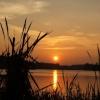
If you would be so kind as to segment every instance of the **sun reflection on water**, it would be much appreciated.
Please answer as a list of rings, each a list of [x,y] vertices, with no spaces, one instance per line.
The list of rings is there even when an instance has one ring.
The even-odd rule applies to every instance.
[[[57,70],[54,70],[53,73],[53,85],[54,83],[53,88],[54,89],[58,88],[57,87]]]

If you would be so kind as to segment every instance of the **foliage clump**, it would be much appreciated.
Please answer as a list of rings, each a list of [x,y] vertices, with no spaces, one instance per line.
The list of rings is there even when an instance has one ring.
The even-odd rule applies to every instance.
[[[25,20],[21,35],[21,36],[18,42],[16,44],[16,39],[15,35],[12,39],[10,36],[8,24],[7,20],[5,17],[6,33],[5,31],[2,24],[0,23],[1,28],[5,43],[5,50],[0,56],[0,63],[1,63],[0,67],[1,71],[0,70],[0,75],[1,77],[1,73],[5,68],[5,75],[0,78],[0,100],[9,100],[33,100],[34,94],[34,90],[33,90],[29,81],[29,75],[30,75],[32,79],[38,88],[39,90],[39,87],[34,78],[29,71],[30,67],[29,59],[33,60],[33,62],[37,61],[31,56],[31,54],[34,48],[41,39],[45,37],[45,36],[49,34],[49,32],[45,33],[44,35],[40,36],[41,33],[39,33],[39,34],[34,42],[30,45],[29,44],[30,36],[28,34],[29,31],[32,23],[32,21],[29,25],[27,29],[26,28],[27,17]],[[11,48],[11,52],[10,50]]]

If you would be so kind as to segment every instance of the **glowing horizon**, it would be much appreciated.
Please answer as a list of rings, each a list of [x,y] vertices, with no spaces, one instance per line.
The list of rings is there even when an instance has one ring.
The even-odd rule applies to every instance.
[[[0,3],[0,21],[5,28],[5,24],[4,20],[5,16],[8,20],[10,37],[11,36],[13,36],[15,32],[16,39],[18,40],[21,34],[25,18],[27,17],[28,20],[27,27],[31,21],[33,21],[32,26],[29,31],[29,35],[31,36],[30,45],[37,37],[40,32],[40,30],[43,34],[47,32],[52,32],[47,36],[37,45],[32,54],[34,58],[38,56],[38,61],[41,62],[47,62],[52,63],[55,61],[53,60],[52,59],[53,55],[58,54],[58,58],[59,56],[60,58],[59,64],[63,65],[82,64],[87,63],[91,63],[91,61],[88,56],[86,52],[86,49],[91,55],[94,63],[97,63],[98,59],[97,50],[97,42],[100,47],[100,13],[99,15],[100,9],[100,1],[88,0],[62,0],[58,0],[56,3],[56,0],[37,0],[31,1],[33,0],[28,0],[28,3],[26,0],[22,1],[18,0],[9,0],[11,1],[5,0],[1,0]],[[4,50],[5,52],[4,46],[4,42],[2,34],[1,34],[0,35],[1,48],[0,50],[1,54]],[[0,33],[2,32],[0,28]],[[4,29],[5,31],[6,33],[6,29]]]

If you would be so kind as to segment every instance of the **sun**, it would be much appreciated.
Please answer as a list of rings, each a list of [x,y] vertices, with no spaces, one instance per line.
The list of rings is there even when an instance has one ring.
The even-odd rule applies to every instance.
[[[55,56],[53,57],[54,61],[58,61],[58,56]]]

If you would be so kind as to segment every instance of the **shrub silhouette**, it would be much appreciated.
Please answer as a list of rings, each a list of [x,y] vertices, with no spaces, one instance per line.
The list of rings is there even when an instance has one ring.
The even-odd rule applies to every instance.
[[[0,91],[0,100],[33,100],[34,98],[34,91],[31,86],[29,80],[29,74],[37,87],[39,90],[39,87],[34,78],[31,74],[29,70],[30,68],[30,64],[28,60],[26,59],[30,59],[34,61],[34,62],[36,61],[31,55],[31,54],[34,49],[34,48],[40,40],[44,38],[44,37],[50,33],[50,32],[45,33],[44,35],[40,36],[41,33],[40,32],[38,36],[35,41],[29,46],[30,35],[29,37],[28,32],[29,32],[32,22],[29,25],[27,29],[26,30],[27,17],[25,20],[23,28],[20,39],[18,43],[16,43],[16,37],[11,38],[9,34],[9,29],[7,20],[5,17],[6,30],[6,34],[1,22],[0,24],[2,32],[5,42],[5,49],[6,49],[0,56],[0,62],[2,62],[0,68],[1,66],[1,70],[0,75],[2,71],[4,68],[6,72],[5,76],[0,79],[0,86],[2,91]],[[10,53],[10,49],[11,47],[11,51]],[[7,41],[8,39],[8,43]],[[17,45],[17,49],[16,47]]]

